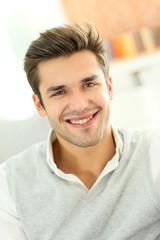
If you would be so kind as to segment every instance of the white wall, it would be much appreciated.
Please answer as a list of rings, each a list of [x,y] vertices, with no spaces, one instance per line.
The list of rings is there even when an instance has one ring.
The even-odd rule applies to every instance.
[[[123,61],[118,61],[110,65],[110,70],[113,81],[114,91],[114,99],[112,103],[112,119],[116,126],[121,127],[146,128],[153,128],[160,125],[160,51],[147,55],[145,55],[136,58]]]
[[[41,119],[37,114],[33,105],[32,98],[32,92],[27,82],[27,80],[23,70],[23,59],[26,51],[31,41],[35,39],[39,36],[39,33],[58,25],[65,23],[65,18],[60,1],[58,0],[47,0],[43,1],[35,0],[34,1],[30,0],[25,1],[21,0],[6,0],[1,4],[0,13],[0,27],[1,31],[0,46],[1,57],[0,58],[1,73],[0,82],[0,158],[0,162],[15,154],[38,141],[46,139],[50,127],[46,119]]]
[[[0,13],[0,27],[1,31],[0,46],[1,57],[0,58],[1,73],[0,82],[0,119],[9,119],[16,120],[25,119],[32,116],[34,112],[33,112],[31,95],[32,93],[30,88],[27,82],[26,77],[23,70],[23,59],[27,49],[29,45],[33,40],[39,36],[39,33],[44,31],[55,26],[60,25],[65,22],[65,18],[59,0],[47,0],[43,1],[35,0],[34,1],[30,0],[25,1],[17,0],[6,0],[1,4]]]

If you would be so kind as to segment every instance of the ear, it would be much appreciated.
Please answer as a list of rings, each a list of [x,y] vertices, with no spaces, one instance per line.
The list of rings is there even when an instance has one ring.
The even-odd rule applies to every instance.
[[[109,75],[108,77],[108,92],[110,100],[114,99],[113,98],[113,88],[112,79]]]
[[[40,116],[42,117],[46,116],[46,112],[44,108],[42,106],[40,102],[39,98],[37,94],[33,94],[32,96],[34,103],[35,106]]]

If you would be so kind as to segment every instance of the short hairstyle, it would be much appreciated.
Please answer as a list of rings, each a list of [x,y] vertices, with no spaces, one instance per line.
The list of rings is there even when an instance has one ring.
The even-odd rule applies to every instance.
[[[98,30],[91,24],[87,23],[82,27],[76,23],[72,25],[66,25],[53,28],[44,32],[40,34],[40,37],[32,42],[27,51],[24,60],[24,69],[26,73],[28,81],[33,91],[33,92],[37,94],[40,100],[42,105],[43,105],[39,89],[40,79],[38,73],[38,66],[40,62],[64,56],[69,56],[74,53],[80,51],[85,50],[89,50],[94,53],[103,72],[105,76],[108,76],[109,68],[104,47],[103,42],[99,35]]]

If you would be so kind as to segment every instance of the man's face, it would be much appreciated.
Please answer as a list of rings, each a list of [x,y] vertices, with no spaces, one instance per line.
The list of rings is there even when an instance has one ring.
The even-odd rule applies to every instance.
[[[53,59],[40,63],[38,69],[41,82],[39,88],[45,109],[41,106],[37,95],[33,94],[34,103],[41,117],[47,115],[51,125],[59,141],[64,142],[66,141],[80,147],[89,147],[97,144],[101,139],[109,122],[110,112],[110,101],[112,98],[112,84],[110,78],[108,89],[106,84],[106,80],[94,54],[84,49],[83,51],[75,53],[68,57],[62,57],[55,59]]]

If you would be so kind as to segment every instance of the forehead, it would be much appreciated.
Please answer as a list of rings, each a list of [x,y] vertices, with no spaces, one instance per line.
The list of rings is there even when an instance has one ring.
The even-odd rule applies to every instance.
[[[84,51],[77,52],[69,56],[65,57],[60,57],[55,59],[51,59],[40,63],[38,67],[38,71],[40,80],[40,85],[53,84],[53,81],[55,84],[59,84],[59,83],[63,84],[66,82],[73,80],[80,80],[86,77],[88,77],[88,75],[98,74],[103,74],[96,57],[92,52],[87,50],[82,50]]]

